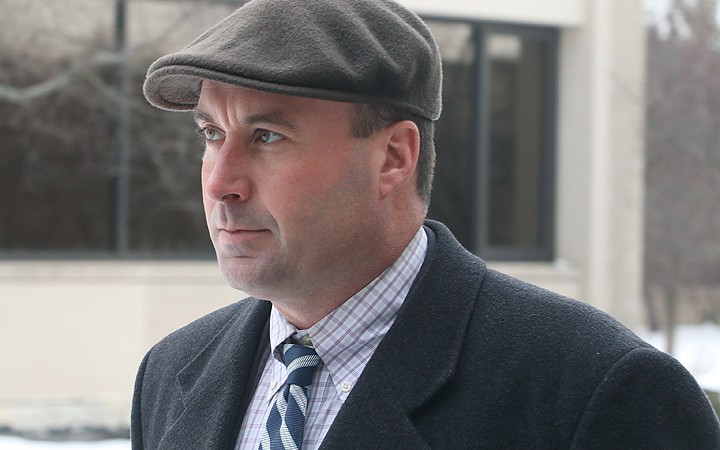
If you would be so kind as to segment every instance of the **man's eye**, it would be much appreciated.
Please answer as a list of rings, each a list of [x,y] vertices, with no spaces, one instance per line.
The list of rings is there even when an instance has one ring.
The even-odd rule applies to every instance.
[[[264,144],[273,143],[283,139],[284,138],[282,135],[272,131],[266,130],[259,130],[258,135],[258,140]]]
[[[223,139],[224,137],[223,133],[213,128],[204,127],[198,129],[198,134],[207,141],[217,141]]]

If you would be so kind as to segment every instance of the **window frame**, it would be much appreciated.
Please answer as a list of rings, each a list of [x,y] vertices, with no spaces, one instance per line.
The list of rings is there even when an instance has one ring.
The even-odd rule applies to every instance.
[[[473,70],[476,82],[473,101],[473,121],[476,125],[471,136],[476,175],[472,194],[475,199],[476,207],[472,215],[474,222],[473,242],[468,249],[487,260],[506,261],[551,261],[555,256],[555,237],[557,130],[557,116],[559,73],[559,29],[551,27],[469,19],[434,15],[422,16],[426,21],[463,23],[472,27],[472,36],[475,53]],[[489,211],[490,195],[490,141],[491,137],[489,67],[490,61],[486,53],[486,43],[490,35],[511,35],[538,42],[543,46],[545,64],[541,69],[541,109],[540,176],[541,182],[540,201],[539,234],[541,245],[536,247],[523,247],[492,245],[488,242],[489,224],[485,211]],[[443,152],[440,143],[437,152]]]

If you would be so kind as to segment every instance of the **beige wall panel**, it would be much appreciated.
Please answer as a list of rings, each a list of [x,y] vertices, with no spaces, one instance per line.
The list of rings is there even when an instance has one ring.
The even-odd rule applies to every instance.
[[[400,0],[400,2],[419,14],[485,19],[503,21],[544,25],[569,26],[579,26],[585,21],[585,2],[578,0],[518,0],[514,1],[500,0],[484,0],[480,1],[466,0]]]
[[[0,369],[0,398],[10,398],[40,396],[77,396],[127,390],[131,383],[138,362],[136,350],[139,346],[143,312],[138,288],[114,284],[94,285],[71,285],[60,282],[41,282],[15,286],[2,286],[0,304],[0,359],[3,363]]]
[[[211,311],[243,298],[245,294],[227,287],[214,262],[39,262],[0,263],[0,361],[7,361],[0,368],[0,399],[49,396],[66,396],[126,392],[131,388],[137,366],[147,350],[163,336]]]
[[[239,291],[229,292],[225,286],[208,284],[204,285],[189,285],[177,284],[175,285],[152,286],[147,289],[146,316],[146,323],[145,350],[168,334],[204,315],[211,311],[221,308],[247,296]]]

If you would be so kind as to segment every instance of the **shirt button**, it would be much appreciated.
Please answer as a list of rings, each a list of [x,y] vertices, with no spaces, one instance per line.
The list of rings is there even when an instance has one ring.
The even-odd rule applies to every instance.
[[[271,381],[270,390],[274,392],[278,386],[279,382],[276,380]]]
[[[342,392],[347,393],[351,391],[352,389],[352,384],[348,381],[343,381],[340,387]]]

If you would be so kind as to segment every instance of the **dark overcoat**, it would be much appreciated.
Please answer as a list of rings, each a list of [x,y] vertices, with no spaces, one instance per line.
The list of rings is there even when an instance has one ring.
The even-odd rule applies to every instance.
[[[369,362],[327,434],[321,448],[334,449],[695,449],[720,449],[720,428],[709,402],[690,374],[673,358],[651,347],[609,316],[581,302],[569,299],[490,270],[482,260],[466,251],[442,224],[425,222],[429,241],[427,257],[396,321]],[[266,348],[270,302],[249,298],[212,313],[168,336],[149,351],[140,367],[135,388],[132,415],[132,449],[232,449],[256,379],[260,350]]]

